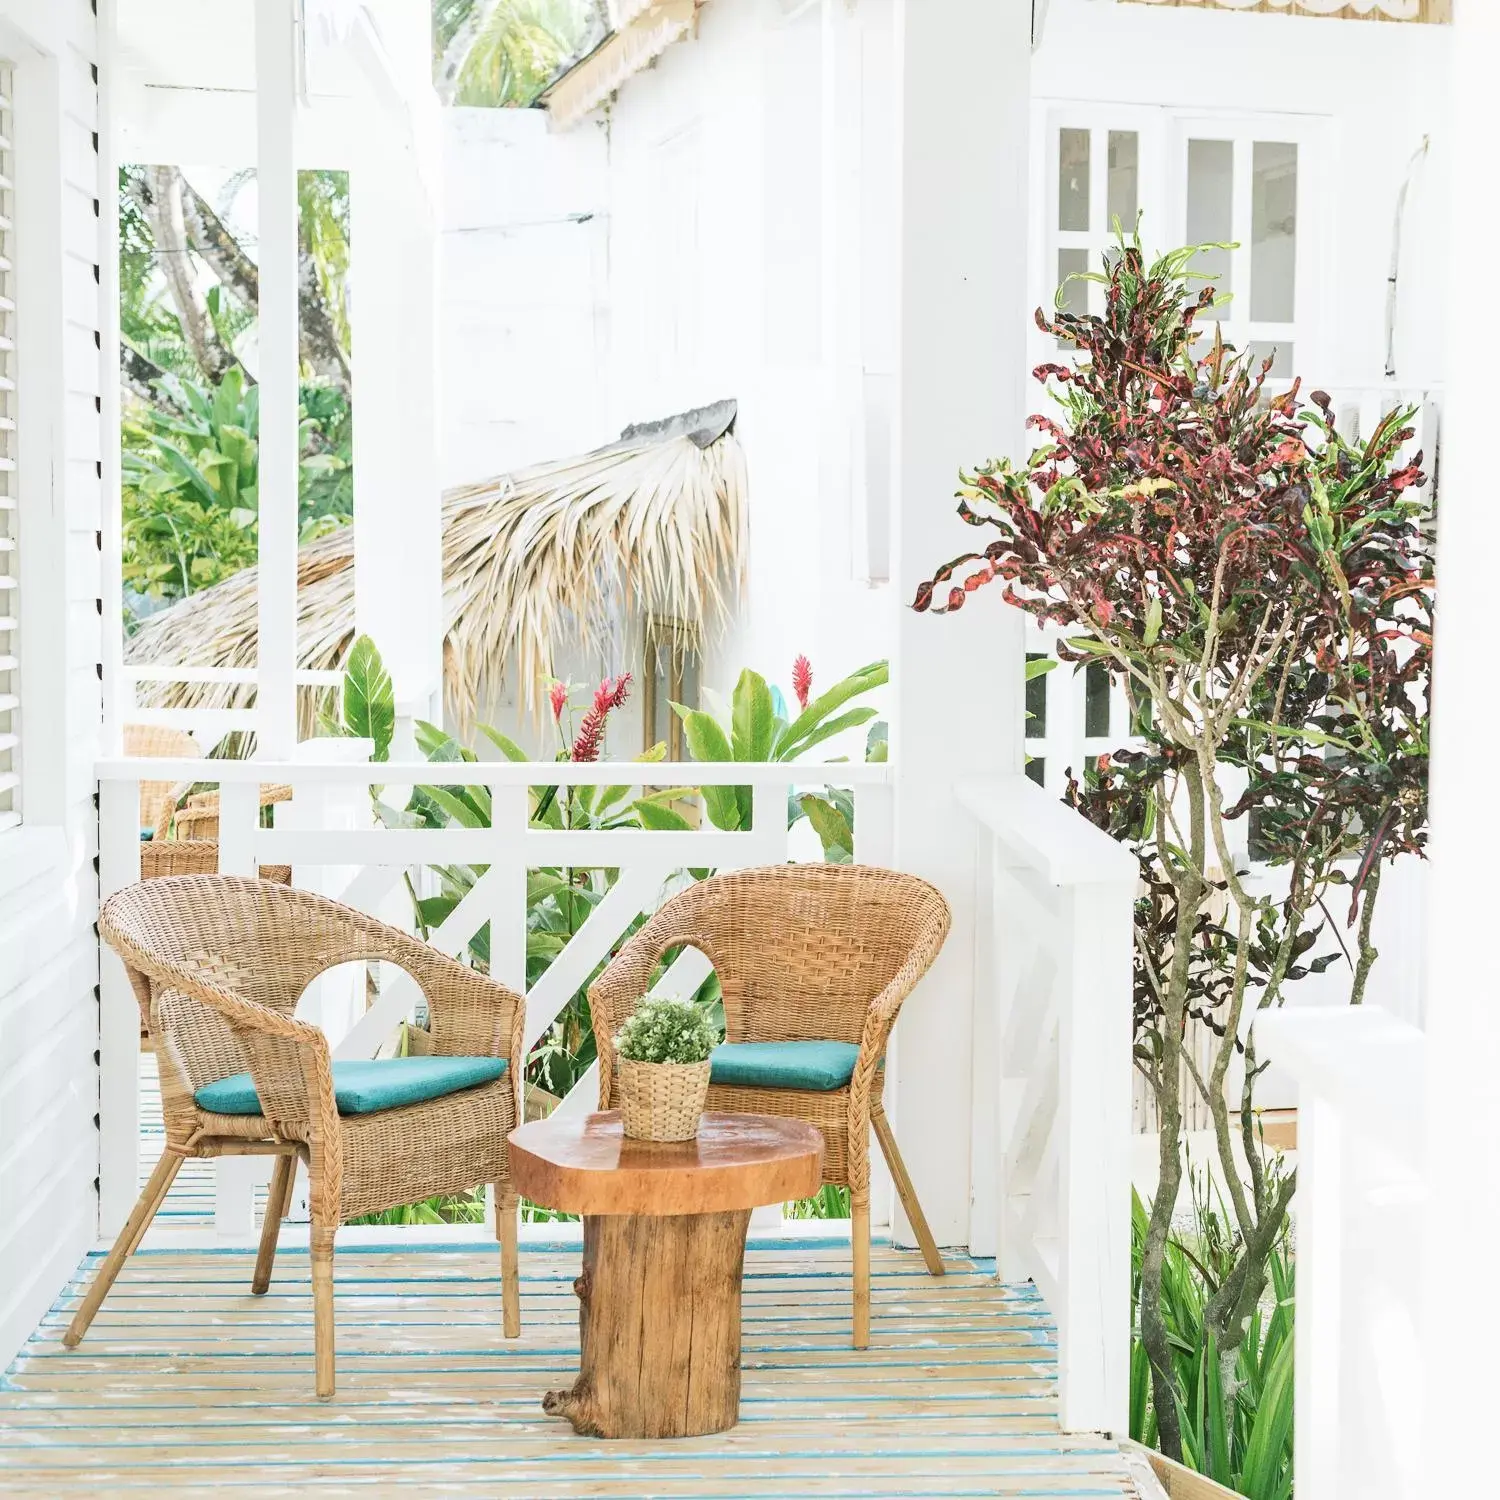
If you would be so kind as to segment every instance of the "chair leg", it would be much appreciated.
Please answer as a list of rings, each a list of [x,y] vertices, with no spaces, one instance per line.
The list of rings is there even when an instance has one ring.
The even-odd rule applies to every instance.
[[[280,1226],[288,1205],[297,1158],[291,1153],[277,1156],[266,1202],[261,1236],[251,1289],[254,1295],[264,1295],[268,1290],[272,1273]]]
[[[870,1281],[870,1209],[867,1189],[860,1201],[851,1192],[851,1239],[853,1259],[853,1348],[867,1349],[870,1339],[871,1294]]]
[[[64,1347],[75,1348],[83,1338],[125,1262],[138,1246],[185,1159],[170,1148],[160,1158],[131,1215],[84,1297],[63,1337]]]
[[[518,1230],[519,1198],[513,1191],[508,1191],[500,1184],[493,1184],[492,1189],[496,1206],[496,1230],[501,1249],[502,1281],[503,1331],[505,1338],[517,1338],[520,1333],[519,1274],[518,1261]]]
[[[311,1236],[311,1267],[314,1315],[315,1368],[316,1395],[320,1400],[332,1397],[335,1390],[335,1335],[333,1289],[334,1229],[314,1224]]]
[[[930,1274],[936,1276],[944,1275],[944,1265],[882,1106],[878,1101],[871,1101],[871,1120],[894,1183]]]

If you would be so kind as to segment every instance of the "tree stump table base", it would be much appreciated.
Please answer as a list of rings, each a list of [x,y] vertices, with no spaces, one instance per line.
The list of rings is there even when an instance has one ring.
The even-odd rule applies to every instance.
[[[735,1425],[739,1412],[742,1275],[749,1211],[669,1216],[589,1216],[584,1223],[583,1272],[573,1285],[580,1300],[581,1370],[572,1388],[547,1392],[542,1404],[546,1413],[565,1417],[579,1434],[611,1438],[670,1438],[718,1433]]]
[[[625,1139],[616,1111],[574,1119],[550,1119],[522,1125],[509,1136],[511,1175],[519,1191],[536,1203],[584,1216],[583,1271],[573,1285],[580,1302],[580,1373],[571,1388],[546,1392],[542,1405],[546,1413],[566,1418],[580,1435],[610,1438],[671,1438],[722,1432],[737,1423],[740,1387],[742,1272],[751,1207],[811,1195],[822,1180],[823,1141],[815,1127],[799,1121],[751,1115],[704,1114],[697,1139],[669,1144]]]

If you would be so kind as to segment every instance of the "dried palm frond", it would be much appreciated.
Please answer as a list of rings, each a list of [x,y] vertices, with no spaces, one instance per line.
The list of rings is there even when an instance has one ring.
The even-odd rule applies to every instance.
[[[536,712],[543,682],[564,646],[598,648],[615,622],[630,611],[680,620],[705,636],[723,625],[740,586],[745,554],[747,475],[728,405],[728,418],[688,431],[685,420],[634,431],[604,449],[445,492],[442,512],[444,671],[447,705],[460,723],[471,722],[481,703],[493,700],[511,671],[522,702]],[[126,648],[127,661],[185,666],[253,666],[256,654],[256,569],[249,568],[145,621]],[[297,663],[303,669],[338,669],[354,637],[354,536],[350,527],[304,545],[299,552]],[[253,702],[254,686],[186,683],[141,686],[142,699],[153,706],[238,707]],[[302,732],[313,730],[313,694],[301,694]]]

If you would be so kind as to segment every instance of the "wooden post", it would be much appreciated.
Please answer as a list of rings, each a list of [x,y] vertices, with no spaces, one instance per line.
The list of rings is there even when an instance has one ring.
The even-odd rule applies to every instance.
[[[297,739],[295,684],[299,449],[298,424],[299,391],[297,194],[294,149],[298,36],[296,0],[256,0],[257,165],[259,301],[257,330],[259,398],[257,669],[258,750],[268,758],[289,758]]]
[[[949,501],[961,467],[1013,452],[1023,441],[1027,335],[1026,233],[1031,0],[902,0],[898,10],[900,71],[900,372],[897,417],[898,484],[893,509],[895,639],[891,756],[895,769],[895,866],[933,881],[953,906],[954,926],[945,949],[902,1013],[893,1124],[939,1245],[969,1241],[971,1083],[950,1064],[970,1049],[973,1025],[974,838],[953,793],[963,774],[1007,772],[1020,769],[1023,698],[1021,616],[994,597],[975,596],[959,618],[935,619],[908,609],[918,584],[969,541]],[[912,1242],[898,1211],[896,1237]]]
[[[741,1281],[749,1212],[743,1211],[663,1216],[596,1215],[585,1218],[582,1273],[573,1285],[580,1301],[581,1370],[572,1388],[547,1392],[543,1410],[567,1419],[580,1434],[605,1437],[660,1438],[702,1435],[727,1430],[739,1420]]]

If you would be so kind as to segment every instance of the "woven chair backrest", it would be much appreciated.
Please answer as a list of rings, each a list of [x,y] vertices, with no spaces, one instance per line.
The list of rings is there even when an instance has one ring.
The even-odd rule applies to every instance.
[[[130,966],[150,976],[149,1032],[160,1056],[171,1060],[191,1090],[249,1067],[244,1049],[230,1027],[210,1005],[177,987],[159,971],[161,967],[290,1015],[309,982],[325,969],[372,952],[372,936],[349,909],[308,892],[266,882],[224,876],[161,877],[126,888],[110,899],[101,915],[100,932]]]
[[[203,753],[197,741],[185,731],[160,725],[129,724],[123,727],[122,733],[124,754],[130,758],[152,757],[201,758]],[[177,783],[170,781],[142,781],[139,787],[141,827],[156,827],[162,800],[172,792]]]
[[[682,892],[658,914],[701,940],[697,943],[714,964],[721,985],[727,1034],[732,1041],[833,1040],[859,1043],[870,1004],[913,956],[919,954],[917,974],[926,969],[949,929],[949,909],[938,890],[912,875],[862,865],[788,865],[717,875]]]

